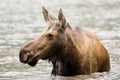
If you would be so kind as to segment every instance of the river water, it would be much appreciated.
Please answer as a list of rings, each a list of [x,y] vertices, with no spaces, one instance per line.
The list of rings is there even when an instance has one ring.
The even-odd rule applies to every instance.
[[[120,0],[0,0],[0,80],[120,80]],[[83,28],[91,32],[95,33],[101,42],[107,49],[109,53],[110,57],[111,64],[111,68],[110,72],[99,73],[95,73],[90,75],[81,75],[73,77],[62,77],[58,76],[56,77],[50,75],[52,67],[51,63],[48,63],[48,61],[44,61],[40,60],[38,64],[34,67],[31,67],[26,64],[23,64],[19,62],[19,51],[22,46],[28,41],[35,38],[35,37],[39,36],[44,29],[48,27],[44,20],[41,12],[41,8],[43,5],[54,15],[57,17],[59,8],[62,8],[68,22],[74,27],[74,26],[78,26]]]

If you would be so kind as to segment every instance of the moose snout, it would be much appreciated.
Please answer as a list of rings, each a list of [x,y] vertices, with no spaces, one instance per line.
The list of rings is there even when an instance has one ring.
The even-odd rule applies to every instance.
[[[28,63],[31,58],[33,57],[33,51],[22,49],[21,48],[19,55],[20,62],[24,63]]]

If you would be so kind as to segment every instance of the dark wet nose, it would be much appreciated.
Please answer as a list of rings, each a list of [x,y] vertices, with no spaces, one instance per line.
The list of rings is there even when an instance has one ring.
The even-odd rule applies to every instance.
[[[22,49],[19,54],[19,56],[20,62],[24,63],[28,63],[29,59],[33,56],[33,52],[28,50]]]

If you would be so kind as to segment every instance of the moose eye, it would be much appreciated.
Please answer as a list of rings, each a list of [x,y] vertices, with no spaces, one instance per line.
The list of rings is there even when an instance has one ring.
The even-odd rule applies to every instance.
[[[53,35],[52,34],[48,34],[47,37],[50,41],[51,40],[53,39]]]

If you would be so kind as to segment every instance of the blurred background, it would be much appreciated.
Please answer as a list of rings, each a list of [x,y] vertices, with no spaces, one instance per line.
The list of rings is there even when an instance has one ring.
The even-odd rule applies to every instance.
[[[26,79],[33,80],[78,80],[82,79],[91,80],[120,80],[120,0],[0,0],[0,80],[28,80]],[[111,69],[109,73],[98,73],[87,76],[83,76],[71,77],[68,78],[64,77],[51,77],[50,73],[51,73],[52,66],[50,62],[49,64],[48,61],[44,61],[40,60],[38,64],[34,67],[30,67],[29,65],[20,63],[19,60],[19,51],[22,46],[28,41],[33,39],[41,34],[42,31],[46,28],[47,28],[47,25],[44,20],[41,11],[41,9],[42,5],[46,7],[50,13],[57,17],[59,8],[62,8],[67,20],[73,27],[78,26],[83,28],[97,35],[101,42],[107,49],[109,53],[110,57],[111,65]]]

